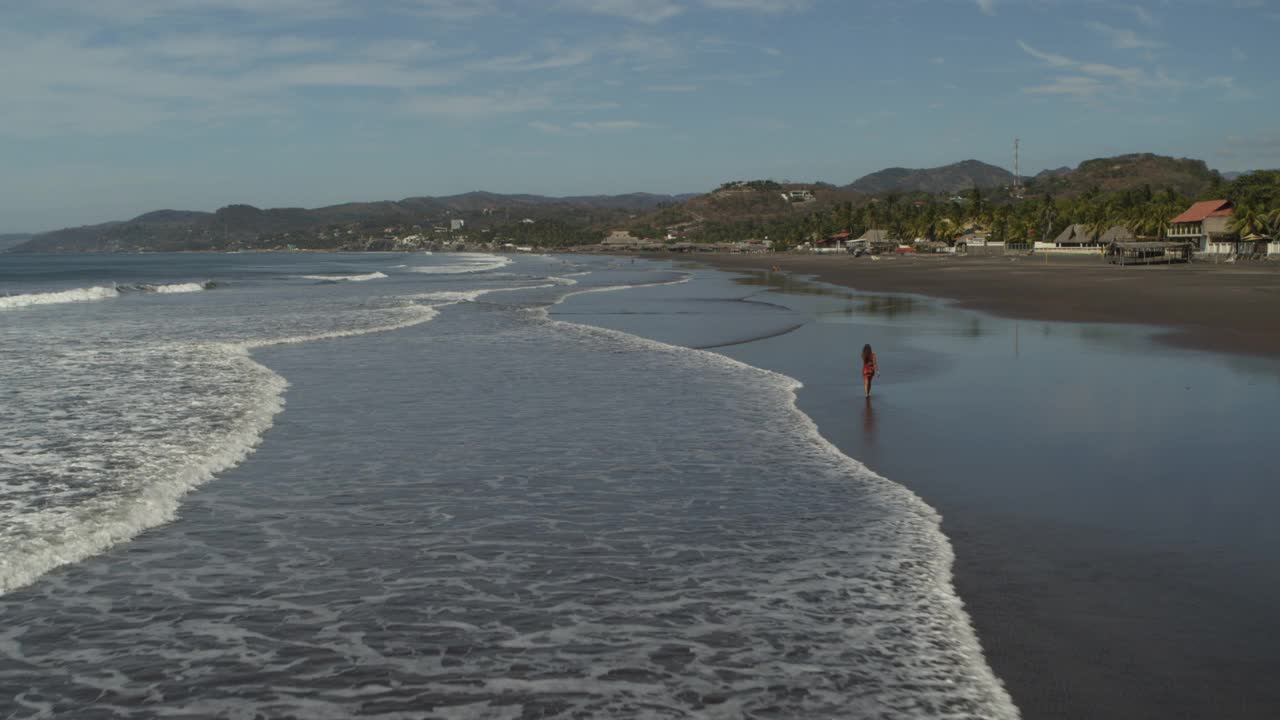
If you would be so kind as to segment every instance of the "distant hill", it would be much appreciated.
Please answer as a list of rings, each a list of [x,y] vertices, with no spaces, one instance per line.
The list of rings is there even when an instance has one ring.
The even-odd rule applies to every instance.
[[[844,188],[868,194],[901,192],[953,193],[974,187],[985,188],[1006,186],[1012,184],[1013,175],[1005,169],[973,159],[939,167],[923,169],[889,168],[859,178]]]
[[[25,242],[32,237],[30,234],[0,234],[0,252],[3,252],[10,248]]]
[[[465,219],[470,227],[483,227],[521,219],[594,222],[655,208],[664,203],[678,203],[691,196],[637,193],[614,196],[591,196],[560,198],[532,195],[505,195],[479,191],[445,197],[412,197],[397,201],[354,202],[312,209],[298,208],[261,209],[250,205],[229,205],[213,213],[176,210],[157,210],[126,220],[58,230],[25,237],[14,237],[12,252],[107,252],[251,249],[289,245],[292,233],[301,246],[316,247],[315,241],[321,234],[329,238],[322,247],[360,249],[357,239],[382,235],[385,227],[429,227],[455,219]],[[342,227],[342,234],[331,230]]]
[[[1222,176],[1209,169],[1204,161],[1144,153],[1094,159],[1083,162],[1076,168],[1045,171],[1025,181],[1027,194],[1051,193],[1055,196],[1070,197],[1083,193],[1094,187],[1107,191],[1135,189],[1149,186],[1156,190],[1171,188],[1185,195],[1195,196],[1207,189]]]

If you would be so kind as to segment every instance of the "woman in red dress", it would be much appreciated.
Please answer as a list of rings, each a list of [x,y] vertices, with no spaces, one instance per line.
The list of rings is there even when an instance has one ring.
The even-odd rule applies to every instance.
[[[872,378],[878,373],[878,366],[876,361],[876,357],[869,344],[865,344],[862,350],[861,354],[863,365],[862,371],[865,395],[869,398]]]

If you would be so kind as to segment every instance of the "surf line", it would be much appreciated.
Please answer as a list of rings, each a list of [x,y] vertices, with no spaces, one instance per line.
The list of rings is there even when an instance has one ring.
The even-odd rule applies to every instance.
[[[617,330],[552,318],[550,309],[570,296],[579,294],[632,289],[645,286],[680,284],[692,280],[688,275],[678,281],[621,285],[586,289],[568,292],[549,306],[528,308],[540,322],[575,333],[609,339],[624,345],[672,355],[678,354],[739,373],[756,373],[773,382],[775,388],[785,391],[786,401],[783,408],[796,421],[790,425],[810,443],[816,453],[826,456],[836,465],[847,469],[849,475],[866,479],[886,491],[887,500],[899,503],[903,511],[920,520],[925,539],[936,554],[923,560],[928,569],[921,571],[924,586],[933,605],[947,618],[953,641],[966,658],[968,674],[994,705],[995,717],[1013,720],[1021,715],[1001,681],[987,662],[979,638],[954,586],[954,551],[949,540],[942,531],[940,514],[909,488],[885,478],[841,451],[823,435],[814,420],[799,408],[798,391],[805,386],[797,379],[778,372],[754,366],[707,349],[679,346]]]
[[[230,431],[206,453],[186,460],[166,479],[148,484],[128,500],[126,506],[108,512],[89,526],[63,533],[55,540],[44,537],[31,538],[0,553],[0,595],[32,583],[53,569],[81,561],[132,539],[147,530],[173,521],[185,496],[217,475],[241,463],[254,451],[274,422],[275,416],[284,410],[288,380],[250,356],[253,350],[265,347],[355,336],[401,329],[428,322],[438,316],[440,307],[461,302],[456,298],[422,306],[415,303],[392,309],[409,311],[411,316],[397,322],[365,328],[238,342],[210,342],[204,345],[205,351],[226,356],[228,362],[242,364],[245,372],[256,377],[255,401],[237,428]]]

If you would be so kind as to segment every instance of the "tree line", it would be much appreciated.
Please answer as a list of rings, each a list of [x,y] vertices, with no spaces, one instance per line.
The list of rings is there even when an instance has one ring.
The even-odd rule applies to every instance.
[[[1012,244],[1051,241],[1070,225],[1081,225],[1089,235],[1101,235],[1113,226],[1123,227],[1139,238],[1164,239],[1170,221],[1197,200],[1223,198],[1233,201],[1235,208],[1230,228],[1241,235],[1280,236],[1280,171],[1256,171],[1229,181],[1216,182],[1197,196],[1187,196],[1171,188],[1155,190],[1151,186],[1108,192],[1096,187],[1073,197],[1055,197],[1049,193],[1023,198],[1010,198],[1007,192],[985,191],[975,187],[953,198],[923,193],[882,195],[865,202],[842,201],[804,213],[795,213],[772,218],[706,221],[684,238],[691,241],[718,243],[756,239],[768,239],[777,249],[786,249],[843,232],[856,239],[872,228],[885,231],[889,238],[954,243],[966,230],[984,232],[991,241]]]

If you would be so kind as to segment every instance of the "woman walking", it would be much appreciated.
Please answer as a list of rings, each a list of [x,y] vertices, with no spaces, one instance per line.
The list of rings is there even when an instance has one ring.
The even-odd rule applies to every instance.
[[[869,344],[865,344],[862,350],[861,355],[863,366],[862,372],[863,378],[865,395],[869,398],[872,378],[878,373],[878,366],[876,361],[876,357]]]

